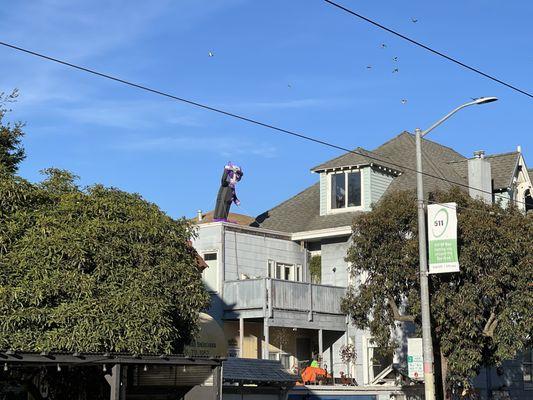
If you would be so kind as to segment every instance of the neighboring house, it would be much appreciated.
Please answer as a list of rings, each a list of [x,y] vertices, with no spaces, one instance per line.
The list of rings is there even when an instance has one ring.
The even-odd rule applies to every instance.
[[[318,182],[257,217],[250,226],[221,223],[200,224],[194,245],[210,267],[204,274],[206,283],[213,290],[214,298],[211,313],[223,324],[228,339],[234,347],[234,354],[243,357],[279,358],[288,368],[304,362],[317,353],[336,378],[341,371],[350,373],[360,385],[376,385],[385,382],[382,378],[392,363],[402,361],[381,354],[380,349],[375,348],[368,333],[355,329],[341,312],[339,305],[346,286],[351,283],[345,258],[350,242],[352,220],[357,214],[366,212],[386,194],[398,190],[414,190],[416,186],[415,137],[408,132],[404,132],[372,151],[356,148],[358,154],[347,153],[310,169],[318,175]],[[425,195],[438,189],[445,190],[457,185],[487,202],[499,202],[503,207],[512,202],[525,212],[533,209],[532,171],[527,169],[520,147],[516,152],[486,156],[480,150],[470,159],[450,148],[423,138],[422,145]],[[339,352],[342,344],[355,344],[358,358],[354,365],[347,366],[340,361]],[[321,285],[312,284],[308,267],[310,255],[321,255]],[[357,284],[365,277],[358,277],[353,283]]]

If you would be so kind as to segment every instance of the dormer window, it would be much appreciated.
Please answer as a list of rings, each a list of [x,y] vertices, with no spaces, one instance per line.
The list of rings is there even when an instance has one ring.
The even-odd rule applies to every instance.
[[[333,212],[345,209],[353,209],[362,206],[361,179],[361,174],[359,170],[354,170],[350,171],[334,172],[329,174],[329,190],[328,209]]]

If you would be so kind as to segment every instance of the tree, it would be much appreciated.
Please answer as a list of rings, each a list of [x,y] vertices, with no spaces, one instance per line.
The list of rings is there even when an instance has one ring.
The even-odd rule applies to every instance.
[[[478,374],[481,367],[499,365],[503,360],[512,358],[531,341],[533,329],[531,283],[533,279],[533,221],[513,207],[503,209],[497,205],[488,205],[473,199],[457,188],[447,192],[436,193],[431,199],[437,202],[456,202],[458,206],[458,236],[459,258],[461,269],[459,273],[430,275],[430,286],[432,326],[435,354],[441,354],[444,373],[449,383],[466,385]],[[343,307],[358,328],[370,330],[376,343],[385,348],[396,348],[398,344],[392,333],[398,325],[412,321],[420,332],[421,319],[420,315],[419,270],[416,202],[414,192],[397,192],[382,199],[371,211],[356,218],[353,225],[353,240],[346,259],[351,263],[350,273],[355,277],[363,273],[368,275],[362,285],[350,287],[343,301]]]
[[[186,220],[173,220],[153,204],[147,202],[138,195],[96,185],[82,190],[76,183],[76,177],[66,171],[51,169],[44,171],[47,177],[42,183],[34,184],[4,171],[0,179],[0,348],[24,351],[66,351],[90,352],[101,351],[139,353],[178,353],[197,331],[198,312],[207,307],[209,298],[202,284],[194,252],[188,242],[194,230]]]
[[[10,111],[6,106],[10,103],[15,102],[18,96],[18,91],[14,90],[11,94],[7,95],[3,92],[0,93],[0,168],[4,168],[8,173],[14,173],[18,170],[18,165],[25,157],[25,153],[24,149],[21,145],[21,139],[24,135],[23,129],[24,124],[20,122],[10,123],[4,123],[4,119],[6,115]]]
[[[321,255],[315,255],[310,258],[309,267],[311,277],[311,281],[316,284],[320,284],[321,282]]]

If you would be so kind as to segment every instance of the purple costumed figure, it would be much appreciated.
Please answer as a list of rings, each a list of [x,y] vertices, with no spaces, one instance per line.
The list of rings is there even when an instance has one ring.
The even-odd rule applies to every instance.
[[[224,170],[221,181],[221,185],[217,196],[216,205],[213,218],[214,221],[227,221],[231,204],[233,202],[237,205],[241,204],[236,195],[235,187],[236,183],[240,181],[243,175],[242,168],[229,162],[224,168]]]

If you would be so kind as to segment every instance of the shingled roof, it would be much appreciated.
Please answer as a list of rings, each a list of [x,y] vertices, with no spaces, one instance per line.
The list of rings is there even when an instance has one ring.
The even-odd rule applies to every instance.
[[[279,386],[294,386],[298,378],[285,370],[279,361],[257,359],[235,358],[228,358],[223,364],[223,379],[225,383],[254,384],[258,385]]]
[[[504,153],[486,156],[486,160],[490,162],[491,166],[491,172],[493,184],[493,190],[501,190],[509,188],[511,186],[513,177],[516,171],[520,155],[520,152],[511,152],[507,153]],[[468,167],[467,158],[458,162],[454,162],[450,163],[458,175],[467,182],[468,180]]]
[[[372,151],[359,148],[355,151],[359,154],[347,153],[312,168],[313,172],[318,172],[350,166],[359,166],[378,165],[390,168],[401,174],[395,177],[384,194],[400,190],[416,190],[416,159],[415,136],[407,132],[403,132]],[[291,233],[324,229],[351,225],[353,219],[359,212],[350,212],[325,215],[320,216],[320,202],[319,183],[316,183],[275,207],[258,216],[252,225]],[[458,186],[465,190],[468,184],[467,158],[450,148],[426,139],[422,139],[422,156],[424,189],[426,194],[438,190],[446,190],[453,186]],[[486,156],[491,164],[495,188],[508,187],[516,166],[519,152]]]
[[[385,155],[378,152],[369,151],[359,147],[350,152],[346,153],[340,156],[319,165],[311,168],[311,171],[316,172],[322,172],[328,170],[346,167],[359,167],[371,165],[379,165],[400,172],[403,170],[393,163],[395,162]]]

